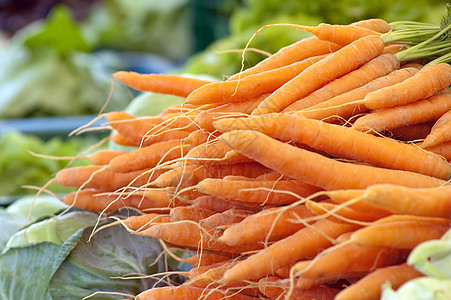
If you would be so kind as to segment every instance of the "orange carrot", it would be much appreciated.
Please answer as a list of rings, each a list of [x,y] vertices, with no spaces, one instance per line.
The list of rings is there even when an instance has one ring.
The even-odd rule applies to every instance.
[[[92,164],[97,165],[105,165],[107,164],[113,159],[124,154],[128,153],[128,151],[121,150],[101,149],[89,154],[84,157],[89,160]]]
[[[451,85],[451,65],[442,62],[441,64],[431,65],[422,68],[417,74],[401,83],[395,85],[391,87],[378,90],[368,94],[363,100],[365,106],[371,109],[377,109],[390,107],[410,103],[419,100],[427,98],[445,89]]]
[[[189,220],[197,222],[214,214],[215,212],[207,209],[190,205],[192,206],[184,206],[176,207],[172,208],[169,214],[171,221],[173,222],[185,220]]]
[[[435,96],[408,104],[377,110],[357,119],[356,122],[351,126],[357,130],[373,130],[379,132],[399,127],[427,122],[436,120],[443,114],[451,109],[451,92],[448,91]]]
[[[405,68],[407,69],[396,70],[387,75],[374,80],[363,86],[332,98],[323,102],[307,108],[303,110],[295,112],[298,115],[307,117],[313,119],[323,120],[328,122],[332,122],[338,118],[347,118],[368,110],[364,105],[359,103],[356,99],[362,99],[370,92],[401,82],[415,74],[418,70],[414,68]]]
[[[368,246],[352,243],[344,243],[328,249],[312,260],[307,262],[302,261],[298,264],[295,264],[292,268],[295,274],[303,278],[319,279],[321,278],[325,279],[323,283],[329,282],[355,274],[367,273],[372,271],[377,268],[391,265],[398,262],[402,257],[400,250],[391,248],[376,246]]]
[[[256,177],[266,172],[267,168],[257,163],[239,163],[241,164],[223,165],[192,165],[177,167],[163,174],[155,180],[152,184],[159,187],[175,187],[179,186],[181,187],[192,186],[207,178],[221,178],[228,175],[241,175],[249,177]]]
[[[119,132],[115,131],[109,137],[109,139],[113,142],[118,145],[130,147],[135,147],[136,145],[127,139],[122,135]]]
[[[451,141],[451,110],[441,116],[437,121],[432,128],[430,133],[425,139],[421,145],[424,148],[430,147],[447,142]]]
[[[391,222],[379,224],[374,224],[358,230],[351,235],[351,241],[358,244],[372,246],[376,246],[389,247],[401,249],[412,249],[422,242],[433,239],[439,239],[450,227],[448,220],[448,224],[413,221],[401,221],[397,222]]]
[[[243,204],[251,205],[272,204],[289,204],[297,201],[301,197],[306,197],[321,190],[314,186],[310,185],[298,180],[271,181],[243,180],[226,180],[210,178],[206,178],[197,184],[196,189],[201,192],[207,194],[232,202],[237,201]],[[285,193],[281,193],[277,191],[290,192],[300,197],[298,197]]]
[[[142,91],[176,95],[182,97],[186,97],[194,90],[204,85],[212,82],[211,80],[207,80],[171,74],[141,74],[134,72],[119,71],[113,74],[113,77],[119,81],[136,90]]]
[[[203,288],[187,285],[182,285],[180,286],[176,286],[158,287],[149,289],[142,292],[136,296],[135,300],[156,300],[161,299],[184,300],[203,300],[201,299],[210,300],[221,300],[225,299],[232,300],[255,300],[255,297],[239,294],[235,292],[229,292],[218,289],[213,289]]]
[[[362,86],[373,80],[386,75],[399,68],[399,60],[394,55],[388,54],[381,55],[371,60],[359,68],[348,73],[332,81],[304,98],[298,100],[283,110],[283,112],[300,110],[317,104],[329,99]]]
[[[109,166],[113,172],[118,172],[125,173],[147,168],[153,168],[162,163],[179,158],[191,148],[189,145],[181,145],[180,140],[172,140],[159,142],[148,146],[136,149],[128,152],[111,160]]]
[[[196,267],[204,266],[208,266],[213,264],[230,260],[230,257],[211,253],[202,252],[200,253],[184,259],[183,258],[183,262],[190,264]]]
[[[293,78],[310,66],[326,57],[326,55],[311,57],[301,61],[293,63],[289,65],[248,76],[238,80],[229,80],[221,82],[213,83],[204,86],[191,93],[186,99],[186,103],[195,105],[211,103],[224,103],[245,101],[274,91]]]
[[[388,33],[391,29],[390,25],[384,20],[379,18],[373,18],[371,19],[367,19],[358,21],[350,24],[350,25],[355,26],[366,28],[381,33]]]
[[[379,216],[359,211],[354,210],[348,207],[340,207],[335,204],[324,202],[319,202],[307,201],[306,204],[307,207],[318,216],[323,216],[328,219],[335,222],[341,222],[344,220],[353,220],[365,222],[369,222],[374,221],[380,218]]]
[[[111,112],[104,115],[110,125],[116,130],[132,144],[139,147],[141,145],[146,146],[156,142],[184,138],[188,136],[191,132],[186,130],[174,128],[163,128],[159,133],[150,133],[155,127],[160,125],[164,120],[158,117],[143,118],[145,117],[137,118],[125,112]]]
[[[252,162],[252,160],[238,153],[234,152],[226,145],[217,140],[211,142],[202,144],[195,147],[190,150],[184,157],[187,164],[194,164],[199,165],[206,164],[225,165],[239,163]]]
[[[167,170],[158,170],[152,173],[146,173],[145,170],[141,170],[125,173],[111,172],[113,171],[108,170],[101,166],[96,166],[79,166],[62,169],[58,171],[55,177],[56,182],[62,186],[91,188],[105,190],[115,190],[126,186],[131,183],[131,186],[138,187],[146,184],[151,181],[156,179]]]
[[[265,241],[265,239],[272,241],[278,240],[287,237],[305,227],[304,223],[297,221],[299,219],[311,218],[314,215],[308,208],[303,205],[299,205],[289,208],[270,208],[246,217],[242,222],[235,224],[225,230],[219,240],[229,245],[235,245],[251,243]],[[250,226],[253,224],[258,224],[258,226]]]
[[[133,230],[138,231],[146,230],[152,226],[157,223],[162,223],[169,222],[170,220],[169,216],[156,213],[149,213],[151,214],[146,214],[135,216],[131,216],[121,221],[125,224],[124,225]]]
[[[318,154],[283,143],[256,131],[240,131],[236,130],[222,134],[219,139],[230,146],[235,150],[251,158],[265,166],[288,176],[327,190],[346,189],[355,189],[364,188],[377,183],[391,183],[408,186],[417,187],[434,187],[442,185],[447,182],[433,177],[406,171],[394,170],[342,162],[331,159]],[[283,153],[283,159],[273,159],[281,153]]]
[[[389,44],[384,47],[384,52],[383,50],[382,54],[395,54],[404,50],[407,48],[406,45],[402,44]],[[414,66],[418,68],[419,69],[423,66],[418,64]],[[410,67],[414,65],[412,65],[407,66]],[[404,68],[404,65],[403,66]]]
[[[426,122],[424,123],[416,124],[412,125],[402,126],[390,130],[389,135],[390,136],[396,139],[404,141],[408,141],[421,140],[423,139],[429,134],[434,123],[432,122]]]
[[[446,186],[427,189],[418,189],[410,188],[394,185],[375,185],[366,189],[365,193],[362,197],[362,201],[382,208],[396,214],[409,214],[421,216],[451,218],[451,186]]]
[[[343,290],[336,296],[336,300],[356,299],[367,300],[375,300],[380,299],[382,288],[387,282],[394,290],[398,289],[404,283],[412,279],[423,276],[424,275],[415,269],[415,268],[404,263],[404,264],[380,268],[372,272],[357,282],[349,286]]]
[[[261,279],[260,278],[259,283],[260,289],[263,294],[272,299],[306,300],[316,299],[327,300],[332,300],[339,291],[338,289],[333,288],[326,286],[321,286],[313,287],[309,289],[301,289],[294,287],[291,292],[290,297],[291,298],[287,298],[288,292],[291,288],[289,280],[280,279],[276,277],[265,277]]]
[[[355,230],[358,226],[353,224],[337,223],[331,222],[327,220],[319,220],[310,227],[303,228],[287,238],[278,241],[266,248],[251,256],[234,266],[225,273],[222,279],[222,283],[230,283],[245,280],[249,280],[258,279],[266,275],[271,274],[280,267],[291,264],[302,259],[310,257],[320,252],[324,249],[332,245],[332,243],[329,238],[335,238],[346,232]]]
[[[202,112],[197,115],[194,121],[199,127],[205,130],[210,132],[214,132],[216,130],[212,124],[214,120],[224,118],[228,118],[244,114],[248,115],[270,94],[264,94],[256,98],[250,100],[239,102],[234,102],[225,104],[211,108]]]
[[[252,74],[255,74],[288,65],[298,61],[301,61],[310,57],[327,54],[340,49],[340,46],[326,41],[322,41],[315,37],[311,37],[298,41],[281,49],[276,53],[267,58],[256,65],[242,72],[236,74],[230,77],[229,80],[235,80],[244,78]]]
[[[217,254],[225,253],[240,254],[240,253],[262,249],[263,246],[259,244],[244,244],[237,246],[230,246],[215,239],[210,236],[205,232],[202,229],[198,224],[186,221],[181,221],[173,223],[167,223],[157,224],[139,233],[139,235],[150,236],[167,242],[177,246],[196,250],[220,252]]]
[[[354,130],[348,127],[340,126],[287,114],[269,114],[252,118],[228,119],[215,122],[215,126],[219,131],[239,129],[251,129],[259,131],[279,140],[305,144],[315,149],[326,152],[335,156],[370,163],[376,166],[393,169],[404,170],[427,175],[447,180],[451,178],[451,165],[440,156],[422,150],[412,145],[401,143],[392,139],[381,138]],[[399,155],[405,155],[412,158],[412,160],[401,160]],[[301,128],[303,130],[295,130]]]
[[[194,131],[188,136],[187,137],[182,139],[183,144],[186,144],[192,146],[196,146],[204,143],[210,140],[215,140],[216,136],[207,131],[206,131],[202,129],[197,129],[199,130]]]
[[[208,229],[213,229],[219,226],[223,227],[231,225],[240,222],[248,216],[254,213],[248,210],[230,209],[220,213],[216,213],[206,218],[202,219],[199,223],[203,228]]]
[[[327,196],[334,202],[339,204],[343,204],[348,207],[354,210],[374,215],[375,217],[380,218],[385,217],[391,214],[390,212],[377,206],[362,201],[349,203],[349,201],[359,197],[363,196],[366,190],[355,190],[335,190],[327,192]]]
[[[218,212],[224,212],[230,209],[236,209],[252,211],[257,211],[259,207],[252,207],[241,204],[230,202],[213,196],[207,195],[196,198],[193,203],[193,205],[194,205],[212,210]]]
[[[152,199],[146,198],[140,196],[120,197],[116,195],[107,195],[108,192],[91,189],[86,189],[78,192],[74,191],[67,194],[62,199],[64,203],[81,209],[99,213],[103,211],[107,213],[117,210],[124,207],[133,207],[141,209],[154,208],[162,207],[156,202],[152,201]]]
[[[298,99],[306,96],[315,90],[337,78],[350,72],[361,66],[377,56],[383,51],[384,43],[378,36],[367,36],[356,41],[329,55],[306,69],[293,79],[289,81],[266,98],[252,114],[264,114],[272,112],[278,112],[282,110]]]
[[[439,155],[443,156],[446,160],[450,161],[451,159],[451,142],[446,142],[448,143],[439,144],[435,146],[425,148],[425,150],[429,151],[438,155]]]
[[[369,36],[375,36],[379,37],[380,33],[370,29],[364,27],[352,25],[334,25],[323,23],[315,26],[291,25],[293,27],[304,30],[317,36],[319,39],[335,43],[342,46],[345,46],[359,39]]]

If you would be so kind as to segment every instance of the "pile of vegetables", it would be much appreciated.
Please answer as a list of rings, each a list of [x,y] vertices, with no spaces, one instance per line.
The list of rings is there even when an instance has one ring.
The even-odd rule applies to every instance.
[[[157,238],[162,241],[166,252],[178,261],[191,264],[193,269],[178,273],[188,279],[183,285],[151,288],[129,297],[141,299],[379,299],[385,283],[395,290],[410,280],[423,276],[423,269],[414,267],[408,258],[414,248],[426,241],[439,239],[450,229],[451,171],[451,153],[450,116],[451,104],[448,25],[447,19],[440,25],[406,22],[388,23],[380,19],[369,19],[346,25],[321,24],[313,27],[283,24],[310,32],[315,35],[289,45],[256,65],[221,81],[172,75],[116,72],[114,78],[136,90],[175,95],[186,98],[182,104],[172,105],[156,116],[139,117],[121,111],[102,114],[113,132],[110,138],[116,144],[131,147],[127,150],[103,150],[91,158],[92,165],[66,168],[59,171],[51,181],[78,189],[60,199],[68,205],[103,215],[125,207],[139,210],[141,214],[120,219],[96,231],[101,232],[114,225],[123,226],[134,235]],[[179,248],[194,255],[180,258],[173,252]]]

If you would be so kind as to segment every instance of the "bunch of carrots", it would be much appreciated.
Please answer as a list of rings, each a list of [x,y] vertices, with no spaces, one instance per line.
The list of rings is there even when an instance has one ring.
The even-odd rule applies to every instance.
[[[105,214],[124,207],[135,208],[141,214],[116,221],[134,233],[160,239],[173,258],[194,266],[189,272],[179,272],[188,279],[182,285],[153,288],[142,292],[137,299],[380,299],[382,285],[388,283],[395,289],[412,278],[423,275],[405,261],[412,249],[423,241],[440,238],[451,226],[451,70],[446,39],[440,38],[448,28],[430,26],[422,30],[413,29],[417,24],[389,24],[377,18],[346,25],[321,24],[315,27],[281,24],[306,30],[315,35],[284,48],[256,65],[219,82],[173,75],[116,72],[114,78],[136,90],[170,94],[186,97],[184,104],[169,107],[157,116],[138,117],[122,112],[102,113],[113,132],[109,139],[120,145],[131,146],[133,150],[102,150],[86,156],[93,164],[89,166],[64,168],[52,180],[64,186],[78,187],[77,191],[66,195],[62,200],[72,206]],[[193,255],[184,258],[175,256],[172,249],[181,249]]]

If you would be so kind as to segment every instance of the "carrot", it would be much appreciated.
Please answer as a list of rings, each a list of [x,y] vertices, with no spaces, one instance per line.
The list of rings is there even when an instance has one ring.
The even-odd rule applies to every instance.
[[[274,91],[293,78],[310,66],[326,57],[325,55],[311,57],[306,59],[289,65],[266,71],[256,74],[247,76],[238,80],[229,80],[221,82],[217,82],[206,85],[192,92],[186,99],[186,103],[197,105],[211,103],[224,103],[245,101]]]
[[[379,224],[374,224],[358,230],[351,235],[350,241],[362,245],[388,247],[403,249],[412,249],[422,242],[433,239],[439,239],[450,227],[448,220],[448,224],[413,221],[401,221],[397,222],[391,222]]]
[[[198,110],[201,108],[205,109],[208,107],[204,106],[200,107],[200,106],[182,103],[182,104],[173,105],[165,108],[162,111],[158,116],[163,117],[169,114],[178,113],[182,114],[187,113]]]
[[[161,132],[153,134],[148,134],[152,129],[161,124],[161,123],[165,121],[158,117],[144,118],[145,117],[137,118],[134,116],[124,112],[111,112],[104,115],[110,125],[129,141],[132,145],[139,146],[141,145],[146,146],[156,142],[174,139],[179,139],[187,137],[192,132],[182,129],[172,128],[172,130],[164,129]]]
[[[298,100],[283,110],[283,112],[300,110],[312,106],[359,87],[363,86],[373,80],[386,75],[399,68],[399,60],[394,55],[384,54],[386,55],[381,55],[371,60],[359,68],[348,73],[332,81],[304,98]]]
[[[380,299],[382,288],[387,282],[394,290],[398,289],[401,285],[410,280],[424,275],[415,269],[415,268],[404,263],[404,264],[386,267],[377,269],[361,279],[357,282],[347,287],[336,295],[336,300],[354,299],[369,300],[375,300]]]
[[[228,144],[237,151],[251,158],[265,166],[288,176],[327,190],[346,189],[355,189],[364,188],[377,183],[393,183],[401,185],[416,187],[434,187],[442,185],[445,181],[428,176],[407,171],[394,170],[342,162],[325,157],[319,154],[307,151],[278,141],[259,132],[247,130],[248,131],[233,131],[222,134],[219,138],[223,142]],[[283,152],[283,159],[273,159]]]
[[[299,205],[288,208],[270,208],[246,217],[242,222],[235,224],[225,230],[219,240],[229,245],[235,245],[258,242],[267,240],[272,241],[278,240],[287,237],[305,227],[305,224],[298,221],[296,222],[297,219],[303,219],[311,217],[315,215],[304,205]],[[258,224],[258,226],[251,226],[251,224]]]
[[[451,178],[451,165],[440,156],[422,150],[417,147],[390,139],[373,136],[352,129],[348,127],[340,126],[287,114],[270,114],[257,117],[232,120],[220,120],[214,124],[219,131],[238,129],[250,129],[257,130],[279,140],[305,144],[315,149],[326,152],[335,156],[370,163],[376,166],[393,169],[404,170],[431,176],[447,180]],[[413,160],[401,160],[399,155],[405,155]],[[303,130],[295,130],[300,127]]]
[[[293,27],[298,28],[313,34],[320,39],[338,44],[338,45],[345,46],[359,39],[369,36],[376,36],[380,38],[380,33],[370,29],[364,27],[352,25],[333,25],[325,23],[320,24],[316,26],[292,25],[289,26]]]
[[[296,282],[296,287],[300,289],[308,289],[316,287],[327,284],[331,285],[335,285],[341,282],[350,282],[355,281],[365,276],[369,272],[355,272],[348,274],[332,275],[315,278],[309,278],[299,277]],[[307,261],[301,261],[304,262],[309,262]]]
[[[301,197],[306,197],[321,190],[314,186],[310,185],[298,180],[270,181],[259,181],[255,180],[251,181],[247,180],[226,180],[210,178],[206,178],[196,185],[196,189],[201,192],[207,194],[232,202],[237,201],[243,204],[249,205],[272,204],[289,204],[297,201]],[[281,193],[277,191],[285,191],[300,196],[298,197],[285,193]]]
[[[176,187],[178,186],[183,187],[195,185],[207,178],[221,178],[228,175],[241,175],[249,177],[255,177],[267,172],[267,168],[257,163],[239,163],[241,164],[223,165],[201,165],[203,166],[196,165],[192,165],[177,167],[165,173],[161,174],[152,184],[159,187]]]
[[[218,212],[224,212],[230,209],[238,209],[243,210],[254,211],[258,210],[258,207],[252,207],[241,204],[230,202],[213,196],[207,195],[196,198],[195,201],[194,199],[193,205],[209,209]]]
[[[424,148],[430,147],[447,142],[451,142],[451,110],[441,116],[437,121],[432,128],[430,133],[425,139],[421,145]]]
[[[118,145],[130,147],[136,147],[136,145],[127,139],[122,135],[118,132],[116,131],[110,134],[109,139],[113,142]]]
[[[371,109],[378,109],[401,105],[427,98],[445,89],[451,85],[451,65],[442,62],[441,64],[431,65],[424,67],[416,74],[410,78],[389,88],[385,88],[369,93],[363,100],[365,106]]]
[[[350,24],[350,25],[355,26],[366,28],[381,33],[387,33],[392,29],[390,25],[384,20],[379,18],[373,18],[371,19],[367,19],[358,21]]]
[[[162,207],[156,202],[152,201],[152,199],[146,198],[140,196],[120,197],[116,195],[107,195],[108,192],[92,189],[86,189],[78,192],[74,191],[67,194],[61,200],[68,205],[76,207],[85,210],[99,213],[103,211],[107,213],[126,207],[133,207],[141,209],[154,208]]]
[[[169,222],[170,218],[166,215],[162,215],[157,213],[148,213],[150,214],[146,214],[135,216],[131,216],[123,220],[122,221],[124,225],[133,230],[138,231],[146,230],[152,226],[157,223],[162,223]]]
[[[249,114],[270,94],[264,94],[256,98],[250,100],[239,102],[234,102],[225,104],[211,108],[202,112],[197,115],[194,121],[199,127],[207,131],[211,132],[215,131],[213,124],[212,126],[213,121],[217,119],[233,117],[238,115],[245,114]]]
[[[142,197],[150,198],[153,201],[159,204],[160,207],[170,207],[185,206],[189,205],[189,199],[184,198],[188,198],[186,193],[182,193],[177,195],[177,197],[174,197],[174,191],[169,188],[158,189],[154,188],[152,189],[148,189],[137,191],[132,192],[133,195],[138,195]]]
[[[208,229],[213,229],[219,226],[223,227],[231,225],[240,222],[248,216],[254,213],[248,210],[230,209],[220,213],[216,213],[206,218],[202,219],[199,223],[203,228]]]
[[[231,164],[240,163],[252,162],[252,160],[238,153],[234,152],[226,145],[216,140],[211,142],[199,145],[191,149],[184,157],[187,164],[193,164],[200,165],[204,164],[225,165]]]
[[[353,224],[337,223],[331,222],[327,220],[319,220],[310,227],[304,228],[284,239],[278,241],[234,266],[225,273],[222,279],[222,283],[230,283],[245,280],[249,280],[258,279],[266,275],[271,274],[280,267],[291,264],[302,259],[310,257],[320,252],[324,249],[332,245],[332,243],[329,238],[335,238],[346,232],[355,230],[358,226]]]
[[[109,166],[113,172],[118,172],[125,173],[147,168],[153,168],[162,163],[179,158],[191,148],[189,145],[181,145],[180,140],[172,140],[168,141],[164,141],[130,151],[111,160]]]
[[[446,160],[450,161],[451,159],[451,142],[447,142],[447,143],[440,144],[435,146],[424,148],[426,150],[436,154],[439,155],[443,156]]]
[[[235,254],[261,249],[263,246],[259,244],[244,244],[237,246],[230,246],[215,239],[202,230],[202,228],[197,224],[187,221],[181,221],[177,222],[157,224],[137,234],[157,238],[177,246],[196,250],[209,251],[214,251],[218,254],[224,253]]]
[[[255,300],[255,297],[244,295],[239,294],[235,292],[229,292],[218,289],[211,289],[203,288],[187,285],[183,285],[179,286],[172,286],[152,288],[144,291],[137,295],[135,299],[138,300],[153,300],[162,299],[185,300],[203,300],[201,299],[210,300],[220,300],[224,299],[235,300]]]
[[[215,212],[207,209],[196,206],[181,206],[172,208],[169,214],[171,222],[175,222],[185,220],[189,220],[197,222],[214,214]]]
[[[252,114],[255,115],[281,111],[298,99],[306,96],[315,90],[335,79],[352,71],[366,63],[380,54],[383,50],[384,44],[380,38],[376,36],[367,36],[354,42],[331,54],[306,69],[293,79],[289,81],[266,98]]]
[[[326,41],[322,41],[315,37],[311,37],[298,41],[281,49],[276,53],[267,58],[256,65],[244,71],[229,77],[229,80],[235,80],[244,78],[252,74],[255,74],[288,65],[298,61],[301,61],[310,57],[327,54],[340,49],[340,46]]]
[[[105,190],[115,190],[126,186],[129,184],[134,187],[142,186],[155,179],[167,170],[158,170],[148,175],[145,170],[141,170],[125,173],[111,172],[113,171],[108,170],[101,166],[93,166],[79,166],[62,169],[58,171],[55,177],[56,182],[62,186],[91,188]]]
[[[105,165],[107,164],[113,159],[124,154],[128,153],[128,151],[122,150],[101,149],[87,155],[84,157],[87,159],[93,164],[96,165]]]
[[[194,90],[213,81],[209,80],[200,79],[171,74],[141,74],[134,72],[119,71],[113,74],[114,78],[128,86],[136,90],[142,91],[176,95],[177,96],[186,97]]]
[[[344,243],[330,248],[326,250],[317,257],[310,261],[302,261],[292,267],[294,273],[302,278],[319,279],[323,279],[322,283],[325,283],[357,274],[357,275],[374,271],[376,268],[388,266],[398,262],[402,257],[400,250],[391,248],[376,246],[369,246],[352,243]],[[303,286],[308,288],[310,286]]]
[[[290,288],[290,284],[289,280],[285,280],[274,277],[265,277],[259,280],[260,291],[269,298],[274,299],[306,300],[316,299],[327,300],[332,300],[339,291],[338,289],[333,288],[326,286],[321,286],[313,287],[309,289],[301,289],[294,287],[291,292],[290,297],[291,298],[287,298]]]
[[[351,200],[359,197],[364,196],[365,190],[361,190],[335,190],[327,192],[327,196],[334,202],[339,204],[343,204],[348,207],[354,210],[366,213],[371,214],[378,218],[385,217],[391,214],[390,212],[377,206],[362,201],[349,203]]]
[[[184,259],[183,258],[183,262],[199,267],[202,266],[209,266],[216,263],[223,262],[230,260],[230,257],[211,253],[202,252],[200,253]]]
[[[364,105],[354,100],[358,99],[362,99],[370,92],[401,82],[415,74],[418,70],[414,68],[408,68],[394,71],[387,75],[374,80],[361,87],[334,97],[323,102],[299,111],[295,112],[298,115],[307,117],[313,119],[323,120],[330,123],[340,117],[343,118],[347,118],[357,114],[369,110]]]
[[[390,44],[385,46],[383,51],[382,54],[395,54],[401,52],[401,51],[406,49],[406,45],[402,44]],[[414,66],[418,68],[419,69],[423,66],[418,64]],[[407,66],[410,67],[414,65],[412,65]],[[404,68],[404,65],[403,66]]]
[[[197,129],[199,130],[194,131],[185,138],[182,139],[183,144],[186,144],[192,146],[197,146],[206,142],[210,140],[215,139],[215,135],[214,135],[209,132],[202,129]]]
[[[351,208],[347,207],[341,207],[335,204],[324,202],[319,202],[307,201],[306,204],[307,207],[318,216],[323,216],[328,219],[335,222],[341,222],[344,220],[348,221],[353,220],[365,222],[369,222],[374,221],[380,218],[379,216],[355,210]]]
[[[231,260],[224,262],[220,262],[216,264],[208,266],[198,267],[194,268],[190,270],[189,275],[190,280],[185,284],[206,288],[218,288],[222,290],[232,291],[236,291],[236,293],[252,296],[261,296],[261,293],[258,288],[247,283],[238,283],[226,285],[219,284],[218,282],[226,270],[238,262],[238,260]]]
[[[383,109],[377,110],[357,119],[355,123],[351,126],[357,130],[373,130],[379,132],[386,130],[390,130],[394,128],[437,120],[442,115],[451,109],[451,92],[449,91],[421,100],[407,104]]]
[[[410,141],[421,140],[423,139],[429,134],[434,123],[432,122],[426,122],[424,123],[416,124],[412,125],[402,126],[390,130],[389,135],[390,136],[396,139],[404,141]]]
[[[410,188],[394,185],[375,185],[366,189],[365,193],[362,197],[362,201],[382,208],[396,214],[409,214],[421,216],[436,217],[451,218],[451,186],[446,186],[427,189],[418,189]]]

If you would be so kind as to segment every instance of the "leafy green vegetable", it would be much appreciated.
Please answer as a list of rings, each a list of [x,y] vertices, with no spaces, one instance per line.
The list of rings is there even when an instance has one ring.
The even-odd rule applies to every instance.
[[[35,23],[28,27],[19,34],[18,39],[25,39],[21,42],[30,49],[43,47],[55,49],[60,54],[64,54],[76,51],[87,52],[91,50],[91,46],[87,43],[74,19],[71,17],[71,13],[67,7],[60,5],[56,5],[49,15],[46,23]]]
[[[389,286],[384,287],[383,294],[382,292],[381,300],[446,300],[451,299],[451,279],[440,279],[432,277],[421,277],[409,281],[403,285],[396,291],[395,291]]]
[[[41,195],[35,199],[35,196],[26,196],[17,200],[5,209],[0,209],[0,222],[2,225],[0,228],[0,252],[2,251],[10,237],[26,225],[34,222],[44,217],[48,217],[53,215],[57,212],[67,207],[65,204],[55,197],[47,195]]]
[[[413,249],[408,258],[407,263],[414,266],[418,270],[423,273],[426,277],[417,278],[409,281],[403,285],[395,292],[389,285],[384,287],[381,300],[399,300],[403,299],[422,300],[440,300],[451,299],[451,230],[448,230],[446,234],[440,239],[427,241],[422,243]]]
[[[2,61],[2,72],[0,72],[0,118],[14,118],[44,116],[62,116],[98,113],[106,102],[111,89],[111,75],[114,67],[123,66],[118,57],[107,53],[83,53],[91,48],[83,38],[68,10],[58,6],[49,19],[41,23],[31,25],[16,33],[12,40],[11,44],[0,50],[0,61]],[[106,110],[118,110],[123,109],[131,98],[127,90],[120,85],[116,85],[110,98]]]
[[[155,279],[144,278],[140,279],[121,279],[117,277],[129,274],[141,275],[150,274],[162,271],[164,266],[162,259],[157,259],[162,250],[158,242],[154,239],[147,237],[132,235],[121,226],[105,228],[88,240],[98,215],[88,212],[74,211],[64,215],[55,217],[33,224],[25,229],[18,232],[11,238],[0,256],[0,298],[5,299],[81,299],[96,292],[103,292],[89,297],[93,299],[117,299],[119,296],[110,293],[136,294],[150,287],[155,283]]]
[[[36,190],[27,189],[23,189],[21,185],[27,185],[42,186],[51,178],[53,174],[64,167],[69,162],[62,160],[55,160],[35,157],[29,151],[40,154],[52,156],[74,156],[80,152],[84,147],[92,144],[92,138],[74,138],[64,141],[60,138],[56,137],[46,141],[42,140],[38,137],[13,131],[9,131],[0,135],[0,179],[0,196],[12,195],[33,194]],[[72,190],[58,185],[53,185],[49,188],[56,193],[66,192]],[[75,165],[87,164],[87,161],[76,161]]]

